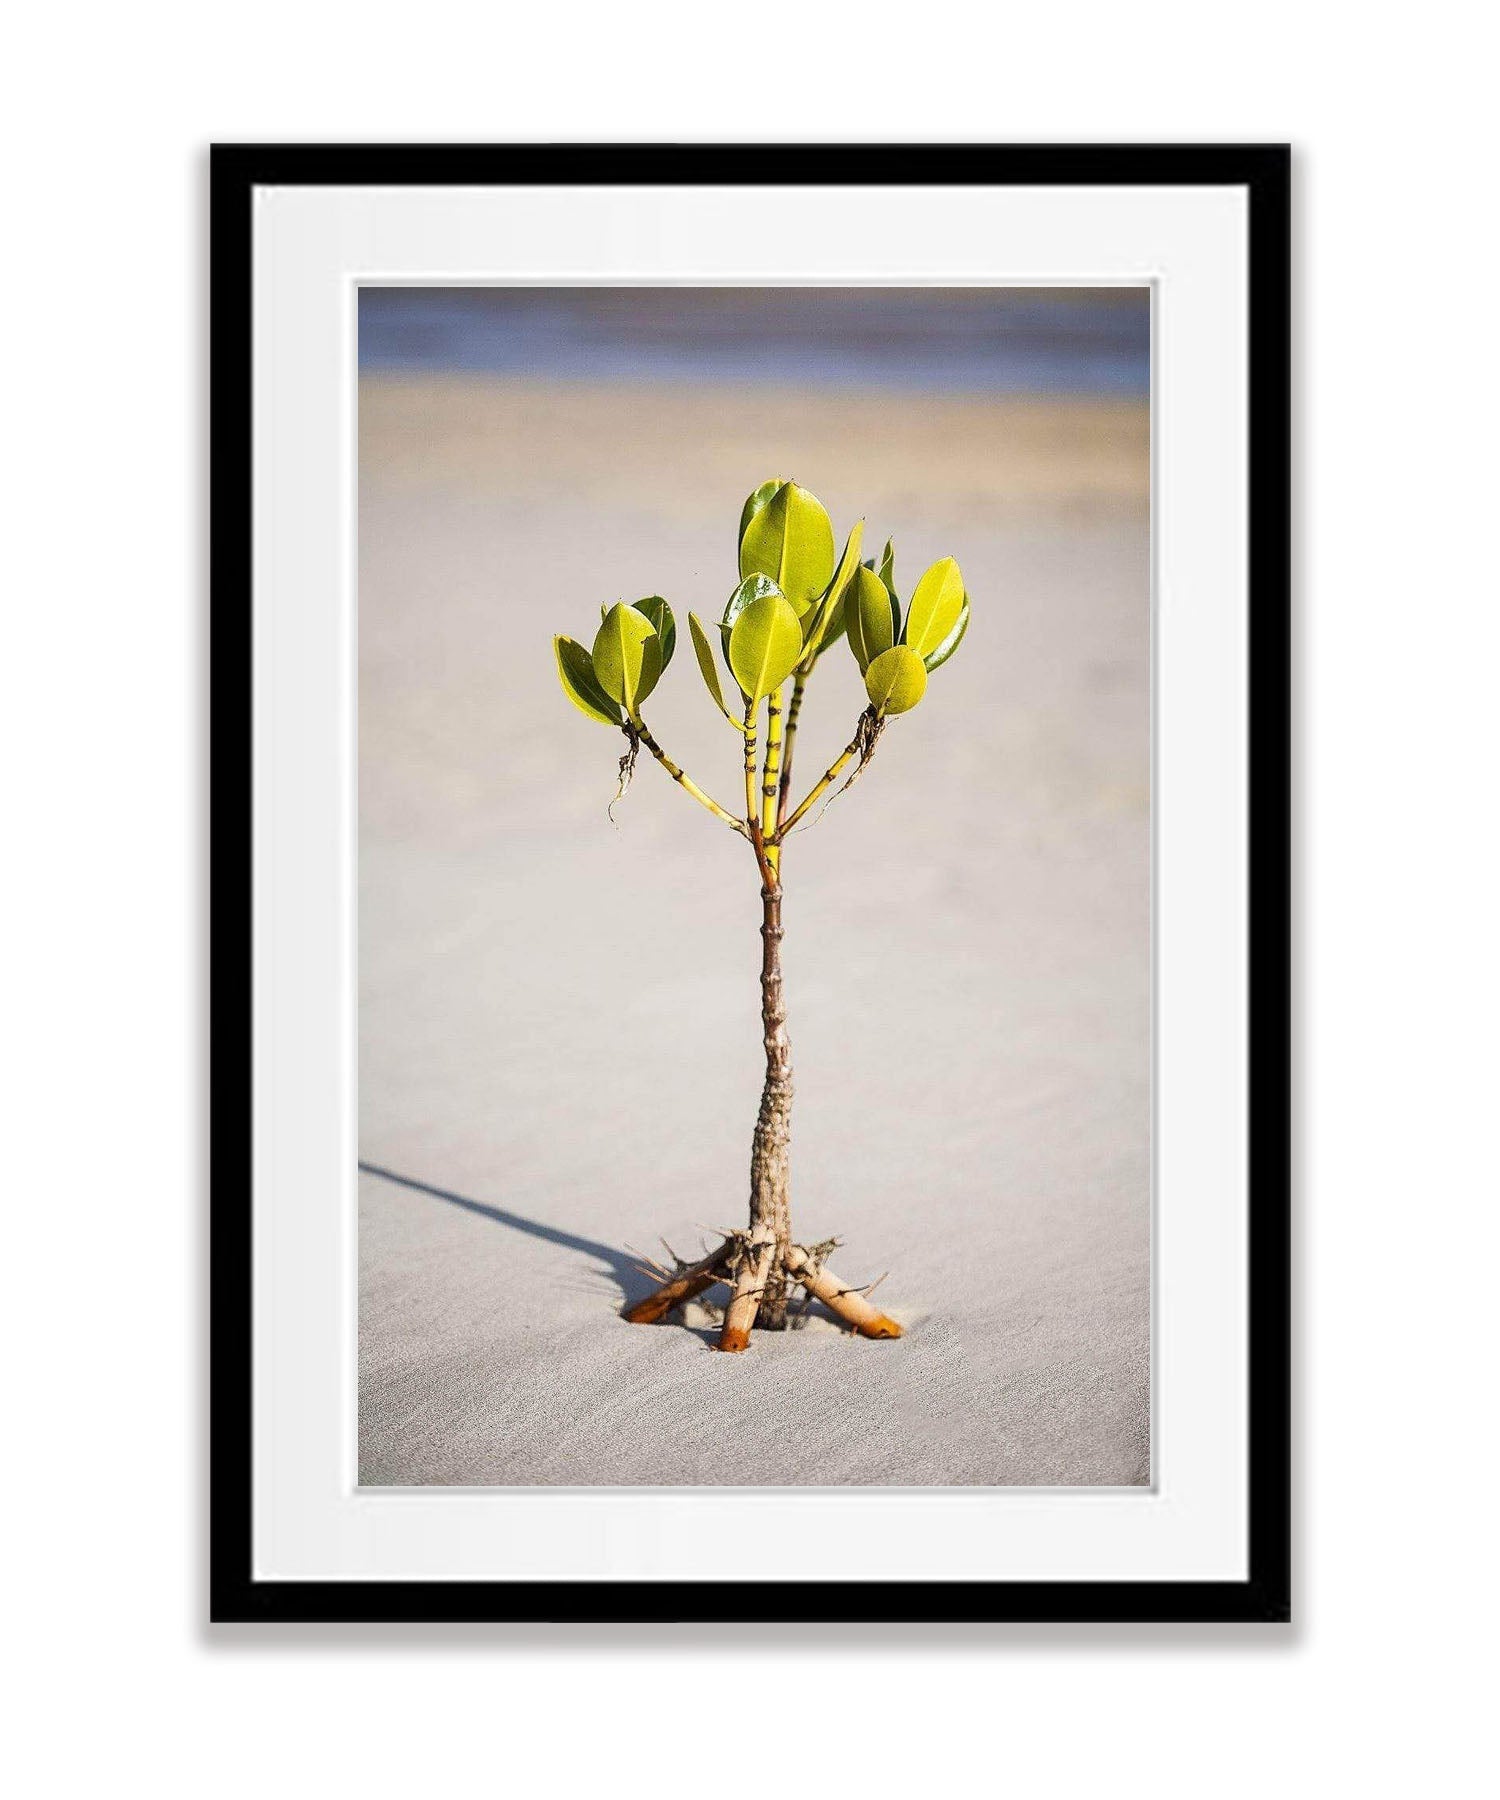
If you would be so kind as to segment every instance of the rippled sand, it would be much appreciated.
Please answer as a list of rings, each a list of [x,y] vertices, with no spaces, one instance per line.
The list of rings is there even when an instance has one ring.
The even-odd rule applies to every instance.
[[[360,702],[361,1157],[389,1174],[361,1176],[361,1472],[368,1483],[1138,1483],[1148,1480],[1149,1066],[1148,442],[1144,405],[448,379],[369,377],[361,385]],[[647,764],[609,823],[619,741],[569,708],[551,671],[551,633],[591,636],[600,602],[654,592],[713,616],[735,580],[732,538],[743,494],[770,473],[794,475],[825,499],[841,533],[863,508],[873,549],[894,530],[900,587],[942,553],[960,558],[976,610],[967,642],[915,713],[891,726],[863,783],[787,849],[785,963],[797,1086],[793,1210],[800,1237],[843,1236],[839,1273],[862,1282],[890,1269],[880,1301],[912,1327],[898,1344],[855,1343],[826,1328],[757,1339],[739,1359],[709,1354],[706,1326],[628,1328],[617,1309],[644,1289],[624,1245],[696,1247],[699,1226],[742,1221],[758,1082],[758,882],[748,850]],[[664,746],[721,799],[738,793],[737,739],[713,710],[684,646],[648,712]],[[809,780],[844,744],[863,699],[853,661],[839,648],[809,690],[799,765]]]

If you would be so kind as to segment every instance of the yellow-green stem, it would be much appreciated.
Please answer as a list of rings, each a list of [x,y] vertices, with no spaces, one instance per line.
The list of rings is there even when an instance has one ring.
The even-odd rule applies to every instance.
[[[780,828],[776,836],[782,840],[801,820],[832,784],[858,751],[860,739],[856,737],[829,768]]]
[[[633,728],[640,741],[663,767],[672,779],[712,814],[742,836],[749,836],[746,824],[737,819],[702,790],[661,748],[643,721],[637,720]]]
[[[792,696],[787,715],[778,804],[777,828],[779,832],[788,808],[794,752],[800,712],[807,678],[806,673],[799,671],[795,676]]]
[[[755,703],[747,702],[745,713],[745,755],[744,766],[746,805],[746,822],[748,830],[757,831],[759,827],[759,809],[757,803],[756,783],[758,742]]]
[[[773,873],[779,870],[779,847],[775,844],[782,737],[781,689],[777,688],[768,697],[768,722],[765,758],[761,790],[761,832],[766,845],[768,861]]]

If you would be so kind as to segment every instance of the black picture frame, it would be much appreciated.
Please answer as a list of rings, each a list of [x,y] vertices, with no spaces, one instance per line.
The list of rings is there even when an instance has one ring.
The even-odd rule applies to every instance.
[[[698,1584],[667,1582],[277,1581],[255,1579],[251,1554],[251,209],[261,185],[884,184],[1237,186],[1248,196],[1249,378],[1249,1368],[1248,1578],[1242,1581],[755,1583],[757,1616],[841,1616],[915,1624],[928,1622],[1286,1622],[1290,1617],[1290,149],[1284,145],[216,145],[211,152],[211,1096],[210,1379],[210,1616],[213,1622],[685,1622],[699,1614]]]

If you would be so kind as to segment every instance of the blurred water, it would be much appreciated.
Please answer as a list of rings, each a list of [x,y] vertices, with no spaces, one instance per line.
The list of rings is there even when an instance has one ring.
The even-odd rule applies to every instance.
[[[367,288],[360,294],[360,367],[365,372],[468,372],[616,381],[650,380],[912,388],[941,393],[1145,397],[1149,383],[1149,289],[1141,287],[1070,289],[920,288]]]

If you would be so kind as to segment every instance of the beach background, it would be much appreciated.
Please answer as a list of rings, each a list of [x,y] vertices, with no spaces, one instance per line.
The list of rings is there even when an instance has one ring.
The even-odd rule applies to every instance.
[[[359,413],[360,1473],[364,1484],[1137,1484],[1149,1481],[1150,973],[1149,299],[1146,290],[366,289],[361,296]],[[706,1314],[655,1329],[624,1325],[619,1308],[648,1289],[626,1245],[696,1251],[706,1226],[744,1222],[750,1137],[760,1090],[758,880],[751,855],[645,759],[610,821],[620,740],[574,711],[556,684],[551,635],[592,639],[602,602],[663,593],[680,621],[679,653],[646,712],[666,751],[729,804],[740,791],[738,740],[707,699],[685,638],[688,609],[714,620],[736,581],[734,533],[744,495],[769,475],[792,476],[824,500],[839,538],[863,515],[869,554],[894,534],[899,591],[947,553],[962,564],[974,610],[968,638],[912,714],[892,723],[860,784],[787,846],[784,958],[794,1067],[793,1225],[803,1242],[838,1234],[837,1272],[858,1283],[890,1270],[878,1298],[910,1331],[895,1344],[850,1340],[814,1313],[799,1332],[755,1335],[750,1355],[716,1357]],[[799,793],[841,749],[865,700],[853,657],[836,645],[809,687],[798,751]]]

